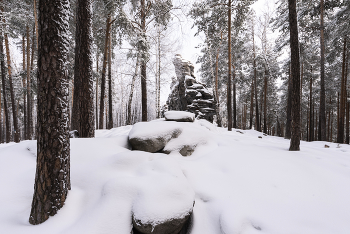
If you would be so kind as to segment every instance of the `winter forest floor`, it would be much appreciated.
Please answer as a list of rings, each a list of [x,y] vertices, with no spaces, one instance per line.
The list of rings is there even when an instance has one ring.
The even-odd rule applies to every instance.
[[[129,150],[127,140],[132,125],[108,130],[96,130],[96,138],[86,139],[71,139],[71,177],[72,189],[69,193],[65,206],[54,216],[41,225],[33,226],[28,223],[33,191],[36,161],[36,141],[24,141],[18,144],[0,144],[0,233],[30,234],[35,233],[94,233],[98,234],[107,233],[129,234],[131,230],[131,213],[136,210],[141,213],[148,208],[168,214],[175,211],[182,204],[173,204],[172,202],[189,191],[174,191],[179,188],[193,191],[195,201],[191,234],[337,234],[350,234],[350,145],[339,145],[334,143],[316,142],[301,142],[301,152],[288,152],[289,141],[279,137],[265,136],[253,130],[239,130],[244,133],[214,127],[207,131],[211,138],[211,144],[187,157],[183,157],[176,153],[168,155],[159,153],[150,153]],[[171,183],[173,177],[185,179]],[[325,148],[325,143],[331,147]]]

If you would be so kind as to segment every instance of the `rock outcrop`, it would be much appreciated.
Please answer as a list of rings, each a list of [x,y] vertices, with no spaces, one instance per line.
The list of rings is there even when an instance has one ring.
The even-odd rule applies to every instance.
[[[206,85],[196,80],[196,78],[194,75],[194,68],[193,64],[189,61],[182,59],[181,55],[177,54],[173,60],[173,63],[175,67],[176,77],[173,78],[171,86],[171,93],[170,93],[167,101],[168,109],[171,110],[186,111],[191,112],[195,114],[196,118],[209,120],[209,122],[213,122],[213,117],[215,114],[215,104],[214,99],[212,93],[206,86]]]

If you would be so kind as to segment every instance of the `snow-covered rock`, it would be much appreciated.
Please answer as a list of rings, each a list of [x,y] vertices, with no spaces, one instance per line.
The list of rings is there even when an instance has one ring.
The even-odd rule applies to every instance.
[[[194,122],[182,122],[166,121],[162,120],[158,120],[149,122],[142,122],[135,124],[129,134],[129,142],[133,150],[138,150],[148,152],[162,152],[168,154],[175,152],[179,153],[183,156],[187,156],[192,155],[197,148],[209,147],[213,146],[214,142],[211,142],[212,136],[212,132],[216,129],[214,125],[205,120],[197,120]],[[169,114],[172,117],[178,117],[178,112],[174,112]],[[183,115],[194,114],[185,112],[179,114]]]
[[[153,153],[162,150],[165,146],[170,140],[179,136],[182,130],[180,127],[169,122],[163,121],[155,121],[151,122],[140,122],[135,124],[129,134],[129,142],[133,150],[139,150]]]
[[[168,111],[164,113],[165,119],[168,121],[185,122],[194,122],[195,118],[195,114],[189,112],[181,111]]]

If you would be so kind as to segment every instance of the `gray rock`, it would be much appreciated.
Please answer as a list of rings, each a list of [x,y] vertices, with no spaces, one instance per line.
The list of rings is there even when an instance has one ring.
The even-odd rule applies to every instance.
[[[216,107],[212,93],[205,85],[198,81],[196,79],[194,75],[194,67],[192,63],[183,59],[178,53],[173,60],[173,63],[175,67],[176,77],[172,77],[171,91],[168,98],[167,103],[169,110],[188,111],[194,113],[196,118],[200,118],[208,120],[209,122],[213,122],[213,117],[215,114],[215,109]],[[207,110],[203,113],[201,110],[201,108]]]
[[[133,233],[136,234],[183,234],[187,233],[187,229],[189,228],[191,219],[192,211],[191,213],[187,215],[183,218],[178,219],[174,219],[168,220],[155,226],[153,226],[150,224],[144,224],[139,220],[135,219],[134,216],[132,217],[133,227]]]
[[[163,136],[157,136],[146,138],[148,139],[140,138],[136,137],[132,138],[129,137],[129,142],[132,147],[133,150],[138,150],[153,153],[157,152],[163,149],[168,142],[173,138],[177,137],[181,134],[181,130],[175,129],[175,130]]]

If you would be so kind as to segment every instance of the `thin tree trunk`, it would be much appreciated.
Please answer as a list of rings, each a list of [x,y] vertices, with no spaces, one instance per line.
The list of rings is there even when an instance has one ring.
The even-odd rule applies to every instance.
[[[63,0],[52,1],[48,0],[40,0],[39,5],[40,39],[38,53],[38,121],[37,161],[34,192],[29,222],[34,225],[39,224],[47,220],[51,216],[55,215],[60,208],[64,205],[70,187],[70,150],[69,129],[68,106],[68,77],[66,63],[68,51],[68,38],[64,36],[68,34],[68,18],[66,14],[69,12],[69,0]]]
[[[26,77],[24,73],[26,70],[26,53],[25,40],[25,36],[23,36],[22,41],[23,60],[23,75],[22,79],[23,91],[23,105],[24,117],[23,121],[24,125],[23,138],[26,140],[28,140],[27,135],[28,130],[27,121],[28,123],[27,114],[27,110],[26,89]]]
[[[140,67],[141,73],[141,101],[142,117],[142,121],[146,121],[148,120],[147,107],[147,70],[146,64],[147,62],[144,54],[142,57],[141,55],[141,69]],[[146,9],[145,0],[141,0],[141,30],[143,35],[142,36],[145,41],[146,38]]]
[[[227,88],[227,111],[228,115],[227,119],[228,125],[228,131],[232,131],[232,109],[231,84],[231,59],[231,0],[228,0],[228,69]]]
[[[27,129],[27,139],[31,140],[32,138],[32,134],[33,130],[32,129],[33,125],[32,112],[32,106],[31,89],[30,62],[30,42],[29,31],[29,27],[27,24],[26,28],[27,44],[26,52],[27,50],[27,113],[28,119],[27,124],[28,128]]]
[[[346,79],[345,73],[346,67],[345,69],[346,59],[346,44],[347,42],[345,37],[344,40],[343,54],[342,71],[341,81],[340,100],[340,104],[338,118],[337,138],[337,143],[344,143],[344,125],[345,109],[346,105],[345,101],[346,97],[346,82],[345,77]]]
[[[132,102],[134,91],[134,87],[136,80],[137,74],[138,76],[139,59],[139,55],[137,55],[135,71],[134,75],[133,73],[131,88],[128,103],[127,120],[126,126],[127,125],[131,125],[132,123],[132,116],[131,112]]]
[[[96,81],[96,101],[95,99],[96,103],[96,114],[95,118],[96,122],[96,128],[97,130],[99,126],[98,123],[98,109],[99,111],[98,106],[98,87],[99,87],[98,83],[99,83],[98,79],[98,75],[97,74]],[[99,54],[97,50],[96,55],[96,73],[99,74],[99,62],[98,64],[99,58]]]
[[[257,131],[261,131],[260,125],[259,114],[259,108],[257,94],[257,79],[256,62],[255,45],[254,25],[254,21],[253,24],[252,34],[253,46],[253,58],[254,76],[254,87],[255,93],[254,91],[255,99],[255,127]]]
[[[36,42],[37,48],[39,44],[38,43],[39,38],[38,27],[38,22],[37,11],[37,7],[36,7],[37,5],[36,0],[34,0],[34,5],[33,3],[34,10],[33,8],[34,14],[35,28],[36,38]]]
[[[233,128],[237,128],[237,116],[236,99],[236,86],[235,82],[236,76],[235,71],[235,67],[233,64],[233,71],[232,76],[233,78],[232,86],[233,106]]]
[[[303,117],[303,114],[302,116],[303,111],[302,106],[300,103],[300,134],[301,132],[300,137],[301,141],[302,140],[304,135]],[[300,100],[302,100],[302,95],[303,81],[304,69],[304,65],[302,62],[301,67],[300,84]]]
[[[6,77],[5,72],[4,51],[3,53],[3,35],[0,35],[0,47],[1,69],[2,87],[3,96],[4,110],[5,123],[6,135],[6,143],[9,143],[11,138],[11,131],[9,121],[10,121],[8,105],[7,100],[6,84],[5,77]],[[1,99],[0,101],[1,103]]]
[[[268,72],[266,67],[265,68],[264,86],[264,127],[263,131],[266,135],[267,133],[267,92],[268,88],[267,90],[268,82]]]
[[[254,98],[253,100],[254,94],[254,79],[252,79],[251,88],[250,103],[250,116],[249,125],[249,129],[252,129],[253,122],[253,118],[254,104],[253,102]]]
[[[6,33],[5,36],[5,41],[6,53],[8,69],[8,76],[10,89],[10,93],[12,108],[13,117],[14,133],[14,141],[18,143],[19,141],[20,143],[20,130],[18,126],[18,121],[17,117],[15,100],[14,93],[12,78],[12,71],[10,55],[8,37]]]
[[[160,87],[161,71],[161,54],[160,37],[160,32],[159,30],[158,39],[158,72],[157,89],[157,118],[161,118],[160,111]]]
[[[111,16],[108,16],[106,22],[106,27],[105,44],[104,51],[103,64],[101,81],[101,85],[100,102],[100,110],[99,129],[103,129],[104,127],[104,113],[105,105],[104,107],[105,88],[105,81],[106,69],[108,54],[108,44],[110,33],[111,20]]]
[[[220,112],[220,100],[218,90],[218,78],[219,54],[221,46],[223,34],[222,36],[222,30],[221,32],[221,39],[219,43],[219,45],[216,56],[215,73],[215,87],[214,96],[216,103],[216,109],[217,123],[218,127],[222,127],[222,120]]]
[[[309,141],[314,141],[314,118],[313,113],[314,109],[313,100],[313,94],[312,89],[313,77],[312,68],[311,66],[311,70],[310,85],[310,113],[309,118],[310,123],[309,128],[310,126],[309,132],[310,136],[309,137]]]
[[[108,109],[108,125],[107,129],[112,129],[113,127],[113,113],[112,96],[112,81],[111,66],[112,48],[111,39],[111,35],[109,38],[109,45],[108,62],[108,101],[109,105]]]
[[[291,137],[291,125],[292,119],[291,115],[292,103],[292,85],[293,87],[292,81],[291,70],[291,66],[289,69],[288,92],[287,109],[286,114],[287,112],[286,126],[285,135],[285,139],[290,139]]]
[[[320,83],[321,87],[320,92],[320,99],[319,120],[319,133],[318,140],[323,141],[327,140],[326,139],[326,126],[325,105],[325,55],[324,34],[324,0],[320,0],[321,2],[320,13],[321,17],[320,21],[320,37],[321,57],[321,68],[320,75],[321,79]]]
[[[289,151],[300,151],[300,68],[299,53],[298,30],[297,19],[296,4],[296,0],[289,0],[289,14],[290,36],[291,62],[291,67],[292,89],[292,109],[291,116],[292,114],[291,134],[291,138]]]

